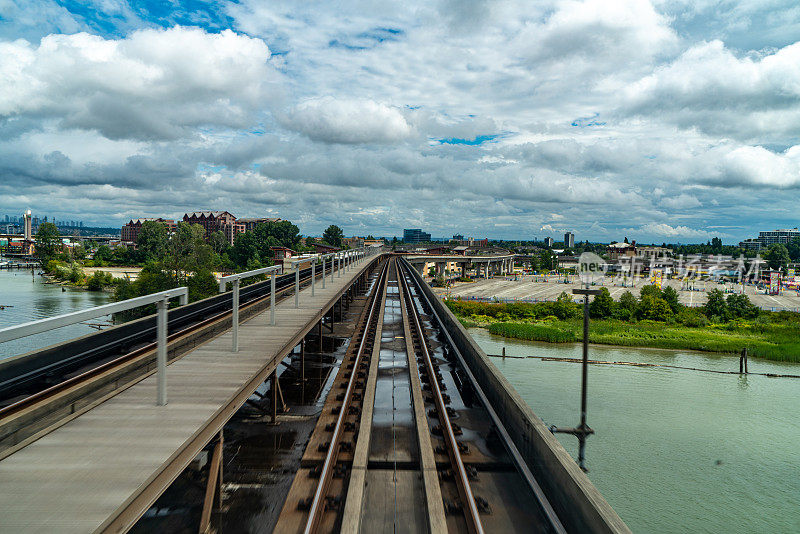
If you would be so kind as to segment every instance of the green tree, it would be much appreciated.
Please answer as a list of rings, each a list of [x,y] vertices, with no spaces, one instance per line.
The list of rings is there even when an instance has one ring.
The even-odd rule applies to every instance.
[[[47,222],[40,225],[35,235],[35,255],[43,267],[47,265],[47,262],[54,258],[61,252],[62,244],[59,231],[55,224]]]
[[[649,295],[645,295],[641,300],[636,310],[636,314],[640,319],[644,319],[656,321],[668,321],[672,315],[672,311],[668,303],[663,298],[659,298]]]
[[[749,298],[743,294],[729,294],[726,300],[727,308],[731,316],[735,318],[754,319],[758,317],[760,313],[760,309],[756,305],[752,304]]]
[[[705,315],[710,318],[715,317],[724,321],[729,319],[729,312],[725,296],[719,289],[711,289],[707,295],[707,301],[704,307]]]
[[[589,313],[591,318],[607,318],[612,316],[615,303],[607,288],[604,287],[600,289],[600,293],[595,296],[593,300],[589,305]]]
[[[342,241],[344,237],[344,234],[341,228],[336,225],[331,225],[323,232],[323,241],[333,246],[340,247],[342,246]]]
[[[662,298],[667,302],[671,309],[673,313],[677,314],[684,307],[679,301],[679,297],[677,292],[672,286],[666,286],[662,291]]]
[[[217,279],[208,270],[199,271],[188,277],[186,284],[189,291],[189,300],[192,301],[200,300],[217,294],[219,285]]]
[[[81,244],[74,244],[72,251],[72,255],[74,259],[81,260],[85,259],[86,253],[85,247]]]
[[[176,230],[169,242],[166,256],[161,264],[175,282],[184,282],[189,273],[213,270],[216,257],[211,248],[205,241],[205,231],[203,227],[197,224],[190,224],[183,222],[177,224]]]
[[[654,285],[647,285],[640,288],[640,300],[643,300],[648,297],[655,298],[662,298],[662,291],[658,286]]]
[[[775,244],[770,246],[764,256],[764,258],[767,262],[770,268],[774,270],[781,270],[785,269],[790,260],[789,252],[784,244]]]
[[[562,292],[557,299],[555,303],[553,303],[553,314],[560,319],[567,319],[577,317],[579,314],[580,306],[574,302],[571,296],[567,292]]]
[[[244,267],[251,261],[260,261],[261,255],[263,251],[259,245],[258,239],[253,231],[237,234],[234,240],[234,244],[229,251],[230,260],[239,267]]]
[[[550,270],[555,268],[556,263],[554,255],[550,250],[543,250],[539,255],[539,264],[542,270]]]
[[[213,232],[209,238],[209,243],[216,254],[221,254],[227,251],[231,246],[227,238],[223,232],[219,230]]]
[[[627,310],[632,314],[635,310],[638,303],[636,297],[629,291],[625,291],[620,297],[618,302],[619,306]]]
[[[168,234],[168,230],[166,224],[158,221],[145,221],[142,225],[136,240],[136,244],[139,257],[144,262],[161,260],[165,255],[169,239]]]
[[[800,237],[795,237],[786,245],[791,261],[795,262],[800,260]]]
[[[98,248],[93,257],[96,265],[101,265],[106,262],[110,261],[112,257],[112,252],[111,248],[107,245],[102,245],[98,247]]]

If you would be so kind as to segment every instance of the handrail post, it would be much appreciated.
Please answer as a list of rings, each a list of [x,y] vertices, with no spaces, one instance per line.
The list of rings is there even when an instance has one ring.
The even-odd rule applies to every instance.
[[[339,259],[337,271],[337,277],[341,278],[342,261],[342,257],[340,254]]]
[[[163,406],[167,404],[167,384],[166,377],[167,343],[167,315],[168,299],[165,298],[156,302],[157,310],[157,406]]]
[[[312,263],[311,267],[312,271],[311,284],[311,296],[313,297],[315,294],[315,281],[316,271],[315,266],[316,262],[315,259]]]
[[[300,271],[299,264],[295,264],[295,308],[299,308],[299,279]]]
[[[325,266],[326,260],[325,256],[322,256],[322,288],[325,289],[325,275],[326,277],[325,270]]]
[[[334,252],[331,256],[331,263],[329,273],[331,283],[333,283],[334,273],[336,260],[336,256]]]
[[[232,297],[233,301],[232,312],[233,333],[232,348],[232,352],[238,352],[238,339],[239,321],[240,279],[236,278],[233,282],[233,286]]]
[[[270,306],[270,319],[271,325],[275,325],[275,299],[276,283],[276,279],[277,275],[273,271],[271,278],[271,283]]]

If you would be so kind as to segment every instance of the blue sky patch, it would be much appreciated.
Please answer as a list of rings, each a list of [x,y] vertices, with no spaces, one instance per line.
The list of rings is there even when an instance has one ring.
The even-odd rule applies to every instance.
[[[492,141],[501,136],[499,134],[492,134],[488,135],[479,135],[472,139],[460,138],[447,138],[439,139],[439,144],[468,145],[475,146],[480,145],[484,143]]]
[[[598,126],[605,126],[607,122],[595,120],[599,117],[599,113],[595,113],[595,114],[589,117],[578,118],[571,122],[571,126],[583,128],[587,127]]]

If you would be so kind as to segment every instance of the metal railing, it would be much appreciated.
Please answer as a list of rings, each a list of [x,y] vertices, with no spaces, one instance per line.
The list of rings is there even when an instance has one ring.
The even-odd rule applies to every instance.
[[[311,256],[294,260],[289,263],[295,271],[295,308],[299,308],[300,269],[298,268],[298,264],[310,262],[311,270],[311,295],[315,296],[316,278],[316,265],[321,259],[322,269],[322,287],[325,288],[326,266],[326,259],[331,258],[330,275],[332,282],[333,278],[333,273],[336,269],[339,278],[343,271],[347,273],[358,262],[369,255],[365,246],[357,249],[347,250],[331,253],[319,256]]]
[[[273,265],[275,266],[266,267],[221,277],[219,284],[219,292],[222,293],[226,291],[227,283],[232,282],[232,331],[233,335],[232,346],[232,352],[238,352],[239,348],[238,338],[239,324],[239,314],[240,282],[242,279],[265,274],[273,273],[271,277],[270,312],[271,324],[275,325],[275,280],[278,270],[282,270],[282,265]]]
[[[118,302],[25,323],[0,329],[0,343],[44,332],[96,318],[133,309],[155,303],[157,307],[157,405],[162,406],[167,404],[167,383],[166,374],[167,352],[167,324],[168,302],[170,298],[180,298],[180,305],[188,304],[188,287],[181,287],[168,290]]]

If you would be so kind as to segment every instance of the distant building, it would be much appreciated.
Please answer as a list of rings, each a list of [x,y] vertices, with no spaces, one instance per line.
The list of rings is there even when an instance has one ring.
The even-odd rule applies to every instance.
[[[184,214],[183,221],[192,224],[200,224],[205,230],[207,240],[215,231],[221,231],[225,236],[229,243],[233,244],[236,235],[245,231],[245,225],[237,223],[236,217],[227,211],[200,211]]]
[[[276,263],[281,262],[286,259],[292,258],[292,257],[297,255],[297,252],[289,248],[285,247],[271,247],[274,254],[273,257]]]
[[[121,241],[127,243],[134,243],[136,242],[143,223],[149,221],[159,222],[165,224],[170,232],[174,230],[176,226],[175,221],[171,219],[155,218],[138,218],[136,219],[132,219],[121,228]]]
[[[365,239],[360,237],[352,237],[348,238],[343,238],[342,241],[343,246],[345,245],[352,249],[360,248],[364,246]]]
[[[574,246],[574,233],[570,232],[568,232],[564,234],[564,244],[565,248],[573,248]]]
[[[635,241],[632,243],[624,243],[616,242],[609,245],[607,250],[610,259],[612,260],[636,256],[636,250]]]
[[[486,238],[479,240],[472,237],[467,238],[456,241],[451,240],[451,244],[455,244],[460,246],[475,247],[488,247],[488,238]]]
[[[637,247],[636,251],[637,255],[647,260],[652,259],[664,258],[668,256],[672,251],[668,248],[656,246],[643,246],[641,247]]]
[[[461,234],[454,234],[452,238],[453,241],[462,241],[464,240],[464,236]]]
[[[762,248],[768,247],[774,244],[787,244],[793,239],[800,236],[800,231],[796,227],[792,229],[779,229],[772,231],[765,231],[759,232],[758,240]]]
[[[431,242],[431,234],[424,232],[420,229],[404,229],[403,240],[406,243],[412,243]]]
[[[761,241],[757,238],[750,238],[743,241],[739,242],[739,247],[744,249],[759,250],[761,247]]]
[[[243,225],[245,231],[253,231],[258,224],[262,224],[279,222],[283,219],[279,218],[240,218],[236,220],[237,224]]]
[[[547,237],[544,239],[544,243],[546,247],[552,248],[554,242],[553,238],[549,237]]]
[[[314,248],[317,254],[328,254],[342,250],[338,247],[315,241],[311,244]]]

